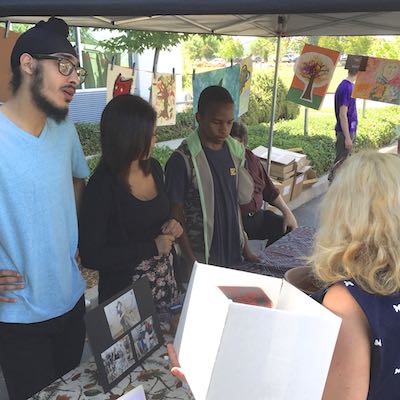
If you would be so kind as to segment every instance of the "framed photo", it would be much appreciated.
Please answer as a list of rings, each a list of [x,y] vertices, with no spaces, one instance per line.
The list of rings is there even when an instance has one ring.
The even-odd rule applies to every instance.
[[[144,277],[86,314],[86,324],[89,341],[95,358],[100,383],[103,387],[104,391],[108,391],[125,377],[164,343],[149,284],[147,277]]]

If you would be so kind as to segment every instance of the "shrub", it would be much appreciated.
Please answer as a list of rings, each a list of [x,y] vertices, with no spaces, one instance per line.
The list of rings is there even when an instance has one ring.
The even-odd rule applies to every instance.
[[[334,115],[327,116],[322,114],[312,114],[309,119],[309,135],[304,137],[303,130],[304,118],[298,118],[290,121],[284,120],[278,121],[275,125],[273,140],[273,146],[286,149],[290,148],[301,147],[315,169],[318,176],[328,171],[334,161],[335,153],[335,135],[334,131],[335,121]],[[387,145],[400,136],[400,115],[396,107],[386,107],[379,110],[376,109],[367,111],[366,118],[360,118],[356,141],[354,151],[367,148],[372,148],[377,149]],[[268,146],[269,124],[262,124],[249,127],[249,147],[254,148],[260,145]]]
[[[241,117],[241,121],[249,125],[270,121],[272,104],[273,82],[274,84],[273,74],[262,71],[262,72],[253,72],[249,102],[249,107],[248,112]],[[292,119],[298,117],[301,108],[296,104],[286,101],[287,90],[281,79],[278,79],[278,83],[276,107],[276,120],[283,119]]]
[[[83,150],[83,151],[86,156],[91,155],[97,154],[101,151],[100,140],[100,128],[98,123],[76,123],[75,126],[77,130]]]

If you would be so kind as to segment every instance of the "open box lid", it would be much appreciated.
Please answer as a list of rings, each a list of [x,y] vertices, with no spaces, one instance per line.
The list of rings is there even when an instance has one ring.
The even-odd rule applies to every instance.
[[[230,269],[195,263],[174,343],[181,364],[196,400],[228,398],[232,400],[247,398],[254,400],[266,398],[266,393],[275,400],[288,399],[287,395],[297,394],[296,399],[304,398],[298,396],[299,389],[312,381],[313,395],[322,393],[340,325],[341,319],[284,280]],[[220,290],[218,286],[240,286],[261,288],[272,301],[274,309],[231,302]],[[297,386],[289,391],[286,380],[292,380]]]

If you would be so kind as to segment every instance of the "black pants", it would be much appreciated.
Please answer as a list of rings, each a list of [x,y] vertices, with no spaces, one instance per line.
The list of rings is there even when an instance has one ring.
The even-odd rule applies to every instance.
[[[10,400],[25,400],[77,366],[80,362],[83,350],[85,335],[85,327],[83,317],[86,308],[83,295],[73,309],[64,315],[43,322],[27,324],[9,323],[0,323],[0,361],[9,394]]]
[[[350,150],[346,149],[345,144],[345,137],[343,133],[341,132],[336,132],[336,143],[335,145],[336,155],[334,163],[335,164],[339,161],[346,159],[350,152]]]
[[[245,230],[250,240],[256,239],[257,240],[263,240],[268,239],[267,245],[271,244],[285,235],[283,223],[283,217],[271,211],[267,210],[258,210],[254,215],[250,216],[245,216],[241,219],[243,219],[244,230]]]

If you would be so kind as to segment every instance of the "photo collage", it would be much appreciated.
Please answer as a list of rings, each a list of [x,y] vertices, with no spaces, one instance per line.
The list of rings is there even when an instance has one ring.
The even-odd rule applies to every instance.
[[[142,359],[159,344],[157,336],[153,326],[153,318],[150,316],[142,322],[135,295],[133,290],[129,290],[104,308],[104,310],[112,338],[119,340],[100,354],[107,374],[107,379],[110,384],[125,372],[133,365]]]
[[[163,344],[163,339],[157,316],[151,291],[147,278],[141,278],[132,285],[112,298],[86,314],[86,325],[90,343],[96,361],[100,382],[106,392],[108,391],[126,376]]]

